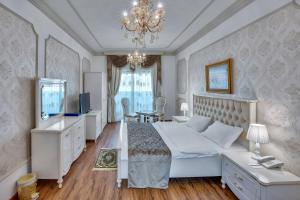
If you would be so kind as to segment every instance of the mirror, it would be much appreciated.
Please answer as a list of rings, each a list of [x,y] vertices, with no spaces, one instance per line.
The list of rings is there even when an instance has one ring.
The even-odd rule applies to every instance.
[[[41,116],[42,120],[46,120],[50,117],[56,116],[61,114],[64,113],[65,95],[65,90],[64,83],[43,83],[41,86],[40,90],[41,98]]]

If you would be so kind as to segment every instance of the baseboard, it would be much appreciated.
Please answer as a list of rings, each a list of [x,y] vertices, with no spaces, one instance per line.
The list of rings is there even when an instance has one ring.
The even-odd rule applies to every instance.
[[[5,178],[0,182],[0,199],[3,200],[7,200],[15,198],[15,197],[17,190],[17,186],[16,181],[22,176],[28,173],[30,168],[30,162],[28,161],[26,161],[22,166],[18,168],[13,172]]]

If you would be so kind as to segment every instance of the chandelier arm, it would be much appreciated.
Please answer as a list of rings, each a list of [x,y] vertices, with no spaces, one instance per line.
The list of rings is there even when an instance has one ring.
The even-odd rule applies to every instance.
[[[127,31],[134,32],[138,29],[134,28],[136,29],[132,29],[128,28],[125,24],[123,25]]]
[[[154,28],[158,26],[158,25],[152,27],[147,25],[147,30],[152,33],[155,33],[159,31],[153,30],[151,29]]]
[[[154,26],[150,26],[148,22],[147,26],[149,28],[147,29],[152,28],[158,27],[161,22],[161,19],[159,19],[159,20]]]

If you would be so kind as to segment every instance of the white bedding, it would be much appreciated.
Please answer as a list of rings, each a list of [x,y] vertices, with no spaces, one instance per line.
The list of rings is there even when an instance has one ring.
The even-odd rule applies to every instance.
[[[237,144],[233,144],[229,149],[224,149],[215,143],[204,137],[198,132],[189,127],[188,127],[181,123],[173,122],[157,122],[153,124],[153,125],[164,141],[169,148],[172,154],[172,158],[178,159],[185,158],[193,158],[208,157],[218,155],[224,151],[232,150],[237,151],[244,151],[247,149],[242,146]],[[128,152],[127,131],[127,127],[124,127],[122,137],[122,143],[121,160],[128,160]],[[126,124],[123,125],[126,126]]]

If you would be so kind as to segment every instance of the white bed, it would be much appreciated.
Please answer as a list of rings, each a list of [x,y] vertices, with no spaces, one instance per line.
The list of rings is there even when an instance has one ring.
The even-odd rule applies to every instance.
[[[170,178],[191,177],[208,177],[221,176],[221,154],[225,151],[248,151],[248,144],[243,137],[234,143],[229,149],[225,149],[219,146],[215,143],[204,137],[198,132],[180,123],[172,122],[158,122],[153,124],[154,127],[160,135],[170,150],[172,155],[172,159],[170,173]],[[255,122],[255,115],[256,106],[254,101],[239,99],[234,99],[205,96],[194,96],[193,110],[194,114],[212,117],[214,120],[218,120],[224,123],[241,127],[245,130],[247,129],[250,123]],[[118,150],[118,170],[117,177],[118,187],[121,187],[121,179],[128,179],[128,154],[127,131],[127,124],[122,122],[120,129],[120,134]]]

